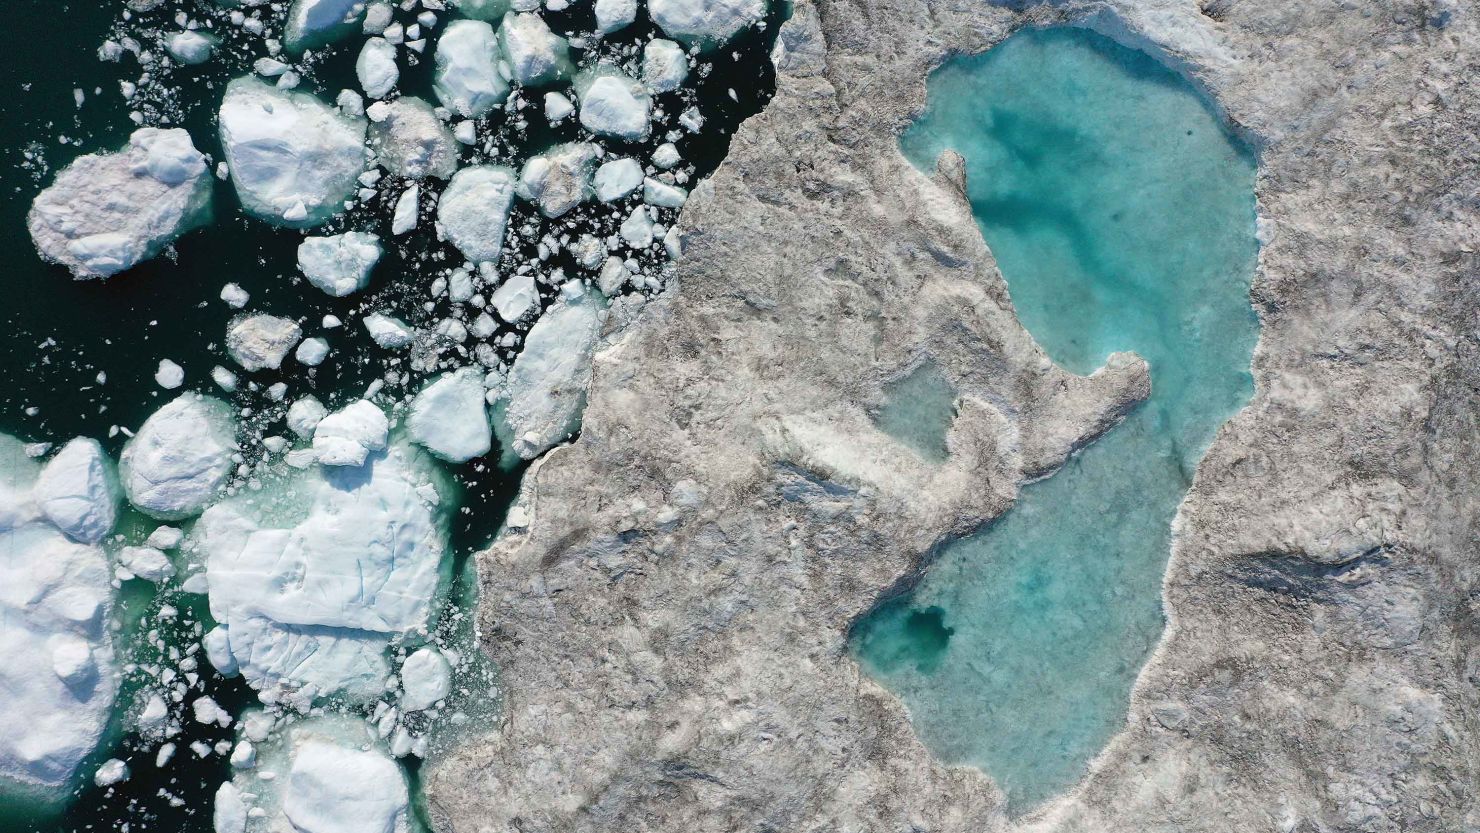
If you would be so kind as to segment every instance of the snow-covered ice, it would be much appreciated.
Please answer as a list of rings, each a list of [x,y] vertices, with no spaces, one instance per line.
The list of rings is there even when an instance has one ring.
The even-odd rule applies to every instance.
[[[580,100],[580,124],[595,134],[631,141],[645,140],[650,132],[651,98],[642,85],[619,71],[604,66],[579,75],[576,85]]]
[[[504,16],[499,29],[499,42],[513,75],[513,79],[523,86],[535,87],[553,83],[569,77],[572,69],[568,45],[564,38],[553,33],[543,19],[535,13],[512,12]]]
[[[119,492],[111,463],[96,440],[85,438],[75,438],[67,443],[41,470],[33,489],[33,497],[42,513],[52,524],[73,539],[83,543],[97,543],[111,532],[116,521]]]
[[[179,388],[184,382],[184,371],[180,365],[169,359],[162,359],[159,363],[154,378],[157,385],[166,390],[173,390]]]
[[[121,152],[84,155],[60,172],[53,183],[36,197],[26,221],[35,246],[42,258],[65,266],[78,278],[107,278],[154,256],[177,237],[209,220],[212,182],[203,155],[195,149],[187,132],[181,129],[144,128],[134,132]]]
[[[600,333],[601,307],[597,297],[572,281],[563,286],[559,300],[545,311],[528,333],[523,349],[510,371],[498,409],[503,436],[510,438],[513,450],[523,459],[532,459],[568,437],[578,426],[591,374],[591,359]]]
[[[610,202],[623,198],[641,186],[644,178],[642,167],[635,159],[622,158],[606,162],[599,167],[594,177],[595,190],[597,198],[604,202]]]
[[[495,31],[489,23],[478,20],[457,20],[449,24],[439,39],[435,56],[434,90],[440,102],[454,113],[469,118],[480,118],[502,104],[509,94],[509,83],[498,71],[500,54]]]
[[[119,550],[118,559],[120,566],[136,577],[154,583],[160,582],[175,574],[175,567],[166,554],[152,547],[125,546]]]
[[[289,407],[286,418],[286,424],[293,433],[303,438],[311,438],[315,429],[321,420],[327,415],[328,411],[318,399],[310,395],[295,400]]]
[[[600,34],[609,34],[619,30],[633,23],[636,19],[637,5],[636,0],[596,0],[594,8],[596,19],[596,31]]]
[[[320,337],[311,337],[300,343],[295,353],[295,359],[304,366],[315,367],[321,364],[329,354],[330,349],[327,341]]]
[[[403,691],[400,707],[407,711],[418,711],[430,708],[438,702],[447,698],[451,690],[451,665],[441,652],[432,647],[424,647],[410,654],[403,663],[400,674]]]
[[[687,54],[681,46],[673,41],[664,39],[654,39],[644,46],[641,72],[643,81],[652,93],[666,93],[679,89],[688,76],[689,67]]]
[[[218,41],[215,37],[196,30],[187,30],[172,34],[166,40],[166,49],[174,59],[185,65],[198,65],[206,62],[212,57]]]
[[[360,399],[321,419],[314,430],[313,447],[320,463],[331,466],[361,466],[370,452],[386,448],[389,424],[384,412],[371,401]]]
[[[302,337],[301,327],[290,319],[264,314],[253,314],[236,318],[229,324],[226,336],[226,343],[229,354],[244,369],[251,372],[267,369],[278,370],[283,360]]]
[[[465,168],[457,172],[442,195],[437,208],[438,221],[447,239],[470,261],[476,263],[496,261],[501,253],[508,216],[515,194],[516,177],[510,168],[493,165],[480,165]]]
[[[525,273],[513,275],[495,290],[490,299],[493,306],[503,320],[510,323],[516,322],[525,316],[538,303],[538,295],[533,274]]]
[[[351,32],[365,10],[365,0],[293,0],[285,28],[285,45],[292,51],[300,51],[327,43]]]
[[[653,21],[669,36],[682,43],[710,48],[727,42],[744,29],[762,20],[767,12],[768,0],[647,0],[648,12]]]
[[[310,283],[331,296],[342,297],[364,288],[368,284],[371,271],[383,254],[378,236],[371,233],[352,231],[337,235],[305,238],[297,250],[298,266]]]
[[[377,312],[365,316],[362,320],[364,327],[378,346],[388,349],[398,349],[410,345],[415,339],[415,331],[397,318]]]
[[[367,97],[374,99],[384,98],[394,89],[399,80],[399,69],[396,62],[396,47],[383,38],[375,37],[366,40],[356,61],[356,76]]]
[[[279,89],[251,76],[234,79],[228,86],[219,113],[220,134],[233,183],[245,209],[251,214],[278,224],[301,228],[317,226],[344,209],[344,202],[354,195],[365,161],[366,121],[346,115],[307,93]]]
[[[443,375],[423,388],[413,399],[407,419],[407,430],[412,440],[444,460],[459,463],[487,454],[491,447],[491,429],[486,412],[482,374],[471,367]]]
[[[663,182],[653,178],[646,178],[643,184],[643,199],[647,204],[660,207],[673,208],[681,207],[686,201],[688,194],[684,189]]]
[[[405,189],[395,203],[392,214],[391,230],[392,236],[399,236],[410,232],[416,228],[419,218],[419,210],[420,188],[418,184],[414,183]]]
[[[544,95],[543,104],[546,117],[552,123],[557,123],[568,117],[575,109],[574,105],[569,98],[559,92],[549,92]]]
[[[535,203],[546,217],[555,218],[563,215],[590,197],[593,192],[591,183],[592,169],[600,151],[596,145],[584,141],[559,145],[528,159],[522,169],[517,189],[519,196]]]
[[[233,465],[232,456],[236,451],[233,409],[219,400],[194,394],[184,394],[162,407],[148,418],[124,448],[119,461],[119,476],[129,501],[142,512],[162,520],[179,520],[197,515],[226,482]]]

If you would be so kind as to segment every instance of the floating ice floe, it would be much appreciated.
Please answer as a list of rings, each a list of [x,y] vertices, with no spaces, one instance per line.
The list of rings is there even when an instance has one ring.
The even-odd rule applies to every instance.
[[[305,238],[297,250],[298,266],[310,283],[331,296],[343,297],[368,286],[370,273],[381,257],[383,252],[378,236],[363,232],[352,231],[337,235]]]
[[[322,418],[315,427],[313,437],[313,448],[319,462],[327,466],[362,466],[369,454],[386,448],[389,426],[388,420],[380,408],[367,400],[362,399]]]
[[[767,0],[648,0],[647,6],[650,17],[670,37],[682,43],[710,48],[726,43],[743,30],[763,20],[768,10]]]
[[[540,15],[527,12],[510,12],[503,17],[499,30],[499,42],[515,81],[523,86],[534,87],[555,83],[569,77],[572,70],[568,44],[564,38],[553,33]]]
[[[563,286],[558,301],[546,310],[527,335],[523,349],[511,369],[496,412],[501,435],[509,440],[508,446],[523,459],[532,459],[566,438],[578,427],[590,380],[592,356],[599,337],[602,309],[596,295],[581,288],[578,282],[572,281]]]
[[[595,144],[582,142],[559,145],[541,154],[531,157],[523,166],[517,188],[518,195],[535,203],[546,217],[554,218],[561,216],[589,198],[593,192],[591,183],[592,169],[601,150]]]
[[[154,583],[158,583],[174,575],[176,571],[173,564],[165,553],[153,547],[125,546],[118,551],[118,562],[122,568],[135,577]]]
[[[644,45],[641,74],[643,82],[652,93],[667,93],[679,89],[687,78],[689,70],[688,56],[681,46],[673,41],[662,39],[655,39]]]
[[[595,134],[630,141],[644,141],[650,132],[651,100],[647,90],[639,83],[607,65],[580,74],[575,82],[580,102],[580,124]]]
[[[365,11],[365,0],[292,0],[285,28],[285,44],[290,51],[297,52],[328,43],[350,33]]]
[[[286,424],[292,432],[302,438],[311,439],[318,424],[327,414],[327,410],[318,399],[310,395],[296,400],[289,406],[286,417]]]
[[[74,540],[89,544],[98,543],[112,531],[117,517],[118,487],[111,463],[96,440],[77,438],[68,442],[42,469],[33,489],[33,498],[46,519]]]
[[[366,40],[356,61],[356,75],[367,97],[374,99],[384,98],[394,89],[399,80],[399,69],[396,62],[396,48],[382,37],[374,37]]]
[[[366,121],[345,115],[307,93],[279,89],[250,76],[230,82],[219,112],[220,134],[233,183],[246,211],[274,223],[301,228],[316,226],[343,210],[345,201],[354,195],[365,161]]]
[[[491,429],[486,411],[482,375],[479,371],[466,368],[443,375],[423,388],[413,399],[407,419],[407,430],[412,440],[440,458],[456,464],[487,454],[491,447]]]
[[[509,85],[498,69],[500,54],[495,31],[488,23],[478,20],[457,20],[449,24],[439,39],[435,56],[434,90],[440,102],[452,112],[467,118],[480,118],[504,103],[510,91]]]
[[[26,221],[33,241],[43,259],[66,266],[77,278],[106,278],[155,256],[178,236],[209,221],[212,182],[203,155],[195,149],[186,130],[145,128],[135,131],[126,146],[119,152],[83,156],[61,171],[54,182],[36,197]]]
[[[233,359],[245,370],[254,372],[265,369],[279,369],[282,361],[302,337],[301,328],[290,319],[264,314],[254,314],[235,318],[228,327],[226,338],[227,349]]]
[[[635,159],[623,158],[606,162],[599,167],[594,177],[594,185],[597,198],[604,202],[611,202],[625,197],[643,184],[644,174],[641,166]]]
[[[418,98],[404,97],[391,102],[378,103],[367,110],[372,122],[369,130],[370,146],[376,152],[378,164],[395,175],[413,179],[432,177],[447,179],[457,169],[458,148],[451,130],[436,115],[430,104]]]
[[[424,647],[410,654],[403,663],[400,673],[402,688],[401,708],[406,711],[418,711],[428,709],[447,698],[451,690],[451,665],[438,649],[430,647]]]
[[[520,320],[531,310],[535,308],[539,299],[533,273],[514,274],[495,290],[490,300],[500,317],[507,322],[514,323]]]
[[[247,831],[293,831],[297,833],[410,833],[413,828],[409,786],[402,768],[376,742],[368,724],[348,717],[327,716],[308,719],[291,726],[283,737],[258,754],[259,762],[255,768],[241,771],[217,791],[214,819],[216,833],[243,833]],[[264,771],[277,774],[270,780],[257,774]]]
[[[596,22],[596,32],[603,35],[613,33],[635,22],[637,10],[637,0],[596,0],[594,7]]]
[[[294,355],[296,360],[304,366],[315,367],[321,364],[328,356],[330,349],[327,341],[320,337],[311,337],[300,343]]]
[[[186,65],[200,65],[210,60],[219,41],[213,36],[193,29],[172,34],[166,40],[166,49],[175,60]]]
[[[106,556],[99,547],[71,542],[60,532],[41,522],[0,528],[0,690],[6,694],[0,713],[0,790],[6,784],[41,798],[58,798],[104,734],[119,683],[108,627],[112,599],[111,576]]]
[[[496,261],[501,253],[509,211],[515,195],[516,179],[512,169],[494,165],[479,165],[462,169],[455,174],[440,199],[437,210],[438,221],[446,238],[470,261],[476,263]]]
[[[433,465],[425,455],[401,443],[369,456],[360,467],[321,466],[282,475],[259,490],[220,502],[201,515],[192,536],[197,553],[205,555],[211,614],[222,627],[231,658],[249,684],[272,699],[286,698],[300,705],[331,694],[361,703],[382,692],[390,672],[386,651],[389,644],[425,629],[448,573],[444,560],[446,530]],[[320,434],[337,414],[318,424]]]
[[[219,400],[194,394],[184,394],[162,407],[149,417],[123,449],[119,463],[119,476],[130,503],[144,513],[162,520],[179,520],[197,515],[226,483],[233,465],[232,457],[236,450],[233,409]]]

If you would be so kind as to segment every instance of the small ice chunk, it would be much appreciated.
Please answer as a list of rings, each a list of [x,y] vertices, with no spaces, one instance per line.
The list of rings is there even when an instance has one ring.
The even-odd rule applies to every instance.
[[[238,378],[236,374],[225,368],[218,365],[214,367],[211,372],[211,378],[224,392],[231,393],[236,391],[238,386]]]
[[[446,179],[457,169],[458,149],[450,128],[438,118],[432,106],[420,98],[404,97],[391,102],[374,105],[377,109],[383,106],[382,117],[372,122],[369,132],[370,147],[375,151],[379,165],[394,174],[411,179],[431,177]]]
[[[331,296],[343,297],[368,286],[370,274],[382,255],[382,248],[377,235],[364,232],[352,231],[337,235],[305,238],[297,250],[298,266],[310,283]]]
[[[302,438],[311,438],[316,427],[328,412],[318,399],[310,395],[296,400],[289,406],[286,417],[286,423],[292,432]]]
[[[654,241],[654,224],[649,215],[646,207],[639,205],[634,208],[632,212],[619,228],[619,232],[624,241],[634,249],[644,249]]]
[[[211,58],[218,42],[216,38],[196,30],[187,30],[172,34],[166,40],[166,49],[175,60],[185,65],[196,65],[203,64]]]
[[[598,34],[606,35],[619,30],[633,23],[636,19],[637,5],[636,0],[595,0],[596,30]]]
[[[327,341],[320,337],[311,337],[303,341],[298,347],[295,353],[295,359],[301,364],[311,367],[315,367],[321,364],[329,354],[329,346]]]
[[[644,201],[648,204],[661,207],[674,208],[680,207],[686,202],[688,194],[684,189],[673,186],[652,178],[646,178],[644,182]]]
[[[426,710],[449,696],[451,688],[451,666],[441,652],[432,647],[424,647],[412,653],[403,664],[400,675],[403,688],[401,707],[407,712]]]
[[[256,750],[251,741],[245,739],[238,742],[233,749],[229,759],[233,768],[240,769],[249,769],[255,766],[256,760]]]
[[[219,112],[220,135],[234,185],[246,211],[268,221],[299,228],[316,226],[343,210],[345,201],[355,193],[364,163],[365,120],[346,115],[306,93],[278,89],[250,76],[230,82]]]
[[[166,525],[162,525],[155,528],[146,539],[145,544],[150,547],[162,550],[174,550],[179,546],[184,537],[181,529]]]
[[[214,699],[208,696],[203,696],[195,699],[192,704],[193,719],[197,723],[208,725],[215,724],[229,724],[231,717],[221,709]]]
[[[124,761],[114,758],[110,758],[99,766],[94,777],[94,783],[100,787],[111,786],[126,781],[130,776],[130,769]]]
[[[264,314],[253,314],[235,318],[229,326],[226,337],[226,343],[229,354],[242,368],[250,372],[266,369],[278,369],[289,351],[298,343],[302,336],[301,328],[290,319]]]
[[[459,463],[487,454],[491,447],[491,430],[486,412],[481,373],[470,367],[441,376],[422,389],[412,401],[407,423],[410,438],[444,460]]]
[[[181,235],[209,220],[212,186],[204,156],[195,149],[186,130],[146,128],[135,131],[122,151],[82,156],[62,170],[53,182],[35,198],[26,220],[30,235],[42,259],[66,266],[76,278],[107,278],[153,257]]]
[[[247,304],[250,296],[248,292],[235,283],[229,283],[223,286],[219,296],[227,305],[235,309],[241,309]]]
[[[179,388],[183,383],[185,378],[183,368],[175,362],[169,359],[162,359],[159,363],[154,378],[156,383],[163,389],[172,390]]]
[[[648,0],[647,6],[650,17],[667,35],[684,44],[712,48],[726,43],[743,30],[763,20],[767,14],[768,0]]]
[[[409,345],[415,340],[415,331],[398,319],[388,315],[376,312],[365,316],[362,321],[365,328],[377,345],[387,349],[398,349]]]
[[[600,303],[593,293],[583,291],[577,282],[573,281],[563,286],[560,299],[546,311],[529,331],[522,350],[510,371],[497,413],[500,434],[522,459],[532,459],[566,438],[578,427],[591,374],[591,360],[600,332]]]
[[[356,74],[362,88],[367,96],[372,99],[381,99],[388,95],[395,87],[399,79],[399,69],[396,62],[396,47],[380,37],[374,37],[366,40],[356,61]]]
[[[595,144],[578,142],[559,145],[542,154],[531,157],[524,165],[517,188],[518,195],[537,204],[542,214],[551,218],[562,216],[592,195],[591,172],[600,150]]]
[[[184,394],[162,407],[148,418],[124,448],[119,463],[119,472],[125,493],[132,504],[141,511],[160,520],[179,520],[197,515],[225,483],[233,467],[232,456],[236,450],[233,410],[220,400],[191,394]]]
[[[642,85],[618,71],[603,66],[579,76],[576,85],[580,100],[580,124],[595,134],[631,141],[646,140],[650,129],[651,105],[650,95]]]
[[[59,529],[74,540],[90,544],[99,542],[112,531],[117,517],[118,487],[110,462],[97,441],[86,438],[75,438],[67,443],[42,469],[33,487],[32,496],[43,515]]]
[[[538,297],[533,274],[514,274],[491,295],[491,303],[502,319],[510,323],[515,323],[537,305]]]
[[[598,168],[594,178],[596,195],[602,202],[610,202],[623,198],[642,185],[644,177],[642,167],[635,159],[622,158],[606,162]]]
[[[419,185],[413,183],[399,197],[394,207],[391,228],[392,235],[398,236],[412,231],[417,225],[419,213],[419,202],[420,190]]]
[[[553,33],[543,19],[537,14],[512,12],[504,16],[499,29],[499,42],[513,74],[513,79],[523,86],[535,87],[553,83],[569,77],[572,69],[568,45],[565,39]]]
[[[380,408],[363,398],[325,417],[318,423],[313,436],[313,448],[321,464],[335,466],[362,466],[370,452],[386,448],[389,425],[387,418]]]
[[[600,291],[607,297],[613,297],[619,293],[632,274],[626,267],[622,259],[614,256],[606,259],[598,276],[597,285]]]
[[[152,547],[127,546],[120,549],[118,557],[120,565],[137,577],[153,583],[159,583],[175,574],[175,568],[166,554]]]
[[[509,83],[498,71],[500,54],[495,31],[489,23],[477,20],[458,20],[450,23],[438,41],[435,59],[434,90],[440,102],[451,111],[466,118],[481,118],[503,103],[509,94]]]
[[[456,173],[438,203],[437,216],[446,238],[470,261],[477,263],[496,261],[501,253],[508,215],[515,195],[515,177],[512,170],[502,166],[480,165],[466,168]]]
[[[642,72],[643,82],[651,92],[660,94],[678,90],[689,75],[688,55],[681,46],[673,41],[664,39],[654,39],[646,44],[643,51]]]

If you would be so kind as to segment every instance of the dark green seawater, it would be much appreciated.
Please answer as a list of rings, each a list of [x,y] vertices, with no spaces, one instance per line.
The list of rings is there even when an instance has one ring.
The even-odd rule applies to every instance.
[[[184,236],[162,256],[106,281],[74,281],[65,269],[39,260],[24,224],[32,198],[76,156],[119,148],[137,126],[128,119],[131,107],[145,112],[147,126],[183,126],[213,164],[222,158],[214,116],[226,83],[266,53],[259,42],[229,40],[216,58],[203,66],[154,69],[162,79],[131,105],[119,94],[119,81],[136,81],[142,69],[130,55],[118,63],[100,62],[96,52],[121,18],[123,0],[9,0],[0,11],[0,89],[8,105],[0,145],[0,243],[9,258],[4,276],[7,302],[0,303],[0,431],[30,441],[61,443],[78,434],[97,438],[115,459],[127,437],[112,427],[133,428],[180,391],[162,391],[152,379],[160,359],[172,359],[186,370],[185,388],[220,396],[254,412],[243,424],[286,435],[280,420],[287,402],[311,392],[332,409],[357,396],[389,369],[402,372],[403,381],[385,386],[390,396],[414,394],[427,375],[374,345],[358,323],[361,313],[385,309],[416,325],[446,317],[449,302],[427,293],[434,278],[462,261],[424,228],[407,238],[389,239],[390,204],[402,190],[391,176],[382,181],[384,200],[353,210],[312,233],[366,230],[379,233],[387,249],[366,290],[346,298],[330,298],[304,281],[296,270],[296,248],[304,233],[278,229],[244,215],[229,183],[216,182],[214,222]],[[221,755],[198,759],[186,747],[190,742],[228,740],[233,732],[188,723],[173,761],[161,769],[153,765],[157,744],[117,730],[81,771],[67,804],[43,810],[0,802],[0,833],[143,830],[188,833],[211,830],[211,799],[230,769]],[[787,8],[778,2],[765,23],[708,57],[709,70],[691,75],[688,90],[654,98],[672,114],[695,102],[706,120],[705,132],[676,139],[697,180],[717,168],[740,121],[759,111],[775,89],[768,53]],[[498,530],[516,492],[524,468],[502,469],[497,447],[486,457],[451,469],[459,487],[451,532],[455,580],[438,630],[455,645],[469,644],[477,578],[469,556]],[[246,309],[300,320],[306,336],[325,336],[334,351],[321,367],[306,370],[289,358],[282,372],[241,373],[226,355],[223,336],[234,311],[218,298],[223,284],[237,283],[252,295]],[[150,651],[138,645],[165,604],[180,611],[161,632],[171,644],[186,645],[212,624],[203,598],[163,591],[137,581],[126,584],[117,608],[121,657],[147,660]],[[534,106],[521,129],[497,112],[488,121],[506,151],[494,161],[516,166],[535,151],[579,136],[575,119],[551,126]],[[352,71],[360,40],[313,58],[303,86],[329,102],[341,88],[359,89]],[[240,680],[221,680],[208,672],[193,696],[210,695],[234,715],[256,699]],[[182,9],[199,20],[216,12],[205,0],[175,0],[152,12],[134,15],[129,29],[163,27]],[[402,65],[400,91],[436,103],[430,87],[434,36],[417,66]],[[91,784],[92,768],[107,757],[122,757],[132,768],[131,780],[107,790]],[[591,3],[544,16],[558,33],[592,29]],[[601,45],[603,55],[646,41],[656,30],[641,20]],[[237,371],[243,384],[234,398],[216,388],[208,375],[215,364]],[[127,543],[139,543],[155,524],[127,512],[118,530]],[[663,136],[660,130],[648,144],[603,143],[610,152],[647,157]],[[610,231],[626,216],[604,219],[593,205],[572,213]],[[497,671],[475,662],[474,679],[456,680],[455,686],[490,685]],[[501,268],[510,268],[533,254],[534,244],[506,251]],[[510,216],[509,227],[541,221],[522,201]],[[126,673],[119,707],[127,707],[143,678]],[[264,388],[280,380],[290,387],[284,404],[269,402]],[[343,319],[344,327],[323,331],[318,324],[326,313]],[[545,266],[580,272],[564,252]],[[442,354],[460,365],[473,362],[467,349]],[[433,747],[454,741],[450,733],[432,734]],[[529,320],[494,335],[527,330]],[[555,287],[543,286],[544,301],[553,300]],[[463,710],[488,718],[481,705]]]
[[[1160,588],[1171,545],[1171,524],[1201,457],[1217,430],[1253,394],[1249,365],[1259,326],[1248,296],[1257,254],[1254,189],[1257,159],[1200,91],[1152,57],[1085,28],[1022,31],[986,53],[950,60],[928,79],[927,110],[900,140],[903,152],[918,168],[930,172],[940,151],[953,148],[967,160],[968,197],[983,235],[999,263],[1020,320],[1055,361],[1076,373],[1092,373],[1112,351],[1134,350],[1151,363],[1153,394],[1133,414],[1046,479],[1025,486],[1010,512],[974,535],[946,544],[913,591],[885,602],[855,627],[852,647],[866,669],[904,699],[921,739],[947,762],[980,766],[1005,790],[1011,812],[1020,812],[1069,787],[1124,721],[1131,686],[1164,629]]]

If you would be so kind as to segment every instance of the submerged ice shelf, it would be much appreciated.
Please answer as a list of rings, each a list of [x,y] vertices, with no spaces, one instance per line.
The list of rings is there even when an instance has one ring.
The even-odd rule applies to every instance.
[[[1252,395],[1249,365],[1258,327],[1248,296],[1256,255],[1253,151],[1231,132],[1199,90],[1156,60],[1086,28],[1023,30],[985,54],[951,60],[929,79],[926,113],[902,137],[903,152],[921,170],[931,171],[940,152],[953,148],[967,160],[968,194],[979,226],[1007,281],[1018,316],[1053,360],[1072,371],[1089,374],[1113,351],[1134,350],[1151,363],[1153,394],[1137,411],[1045,480],[1024,486],[1015,507],[991,526],[946,546],[912,593],[882,605],[855,628],[853,646],[864,667],[904,700],[920,737],[945,761],[979,766],[994,778],[1016,813],[1067,787],[1122,723],[1132,683],[1163,631],[1160,592],[1175,514],[1215,430]]]

